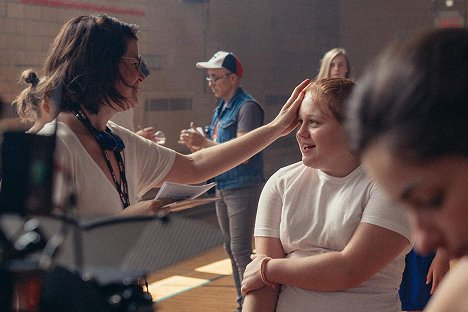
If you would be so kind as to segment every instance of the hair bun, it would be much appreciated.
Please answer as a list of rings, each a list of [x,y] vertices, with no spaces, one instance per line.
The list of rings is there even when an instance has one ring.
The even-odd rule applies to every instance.
[[[38,84],[40,80],[37,75],[33,70],[27,70],[22,73],[22,80],[26,82],[27,83],[31,84],[34,89]]]

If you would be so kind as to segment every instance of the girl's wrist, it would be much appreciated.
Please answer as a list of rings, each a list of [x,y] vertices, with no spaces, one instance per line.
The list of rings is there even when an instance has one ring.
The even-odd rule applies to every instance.
[[[266,257],[262,259],[262,260],[260,268],[260,276],[262,281],[268,286],[272,288],[275,288],[277,284],[269,281],[268,280],[266,274],[267,276],[267,265],[270,260],[272,260],[272,258],[270,257]]]

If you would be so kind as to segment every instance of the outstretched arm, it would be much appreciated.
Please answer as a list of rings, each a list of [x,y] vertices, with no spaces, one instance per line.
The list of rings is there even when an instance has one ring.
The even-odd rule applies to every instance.
[[[280,137],[289,134],[297,125],[297,114],[304,95],[303,89],[309,84],[310,80],[307,79],[295,88],[292,94],[275,119],[269,123],[246,134],[225,143],[200,150],[192,154],[188,155],[177,154],[174,164],[164,180],[181,183],[197,183],[202,182],[234,167],[247,160],[254,155],[265,148],[274,141]]]
[[[269,261],[266,270],[266,279],[270,282],[319,291],[337,291],[355,287],[368,279],[383,268],[403,251],[409,245],[409,241],[403,236],[390,230],[374,225],[361,222],[350,241],[342,251],[332,252],[296,259],[273,259]],[[248,265],[244,275],[243,290],[245,294],[259,287],[260,273],[260,264],[264,256],[259,256]]]

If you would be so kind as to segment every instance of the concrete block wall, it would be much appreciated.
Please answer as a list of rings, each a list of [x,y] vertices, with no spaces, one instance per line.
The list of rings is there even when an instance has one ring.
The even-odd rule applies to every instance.
[[[345,47],[351,59],[353,70],[353,76],[358,79],[365,68],[372,59],[386,46],[391,42],[403,39],[415,32],[433,28],[433,1],[397,1],[375,0],[352,0],[350,1],[341,1],[340,6],[340,43],[342,47]]]

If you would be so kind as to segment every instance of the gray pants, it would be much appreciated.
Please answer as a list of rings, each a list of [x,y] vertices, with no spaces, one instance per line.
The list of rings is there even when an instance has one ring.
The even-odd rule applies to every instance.
[[[251,261],[250,256],[252,253],[252,240],[258,201],[263,185],[263,184],[227,190],[217,190],[217,195],[222,198],[216,202],[217,216],[224,240],[224,248],[231,261],[234,281],[236,287],[237,295],[238,311],[241,311],[243,299],[241,292],[241,283],[246,266]]]

